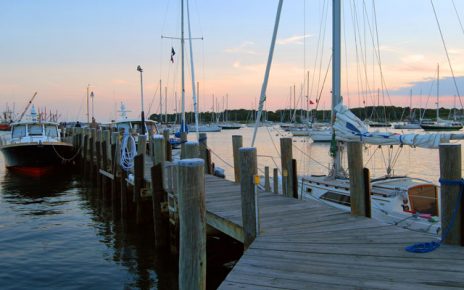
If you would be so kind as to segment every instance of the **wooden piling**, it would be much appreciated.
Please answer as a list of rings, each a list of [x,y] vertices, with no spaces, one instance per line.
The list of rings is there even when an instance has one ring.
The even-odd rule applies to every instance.
[[[244,147],[239,149],[240,159],[240,170],[241,200],[242,216],[244,236],[244,248],[247,249],[257,236],[259,229],[259,223],[257,203],[257,196],[255,184],[255,176],[257,173],[257,155],[256,148],[250,147]]]
[[[184,159],[200,158],[199,145],[199,143],[195,141],[189,141],[185,143],[184,150]]]
[[[155,234],[155,246],[159,249],[165,249],[168,247],[169,237],[169,217],[165,210],[167,199],[166,193],[163,186],[163,164],[166,160],[166,141],[162,135],[155,135],[150,142],[153,143],[154,155],[153,166],[151,170],[152,196],[153,208],[154,230]]]
[[[270,192],[271,191],[270,186],[270,182],[269,167],[267,166],[266,165],[264,169],[265,173],[265,185],[264,183],[265,190],[266,192]]]
[[[366,196],[363,168],[362,143],[358,142],[348,142],[347,146],[348,166],[350,174],[350,192],[351,210],[351,214],[357,216],[366,216],[369,211],[366,207],[366,198],[371,198]]]
[[[282,177],[282,188],[284,196],[293,197],[294,195],[293,181],[292,158],[293,160],[292,153],[292,138],[280,138],[281,155]]]
[[[178,179],[180,236],[179,271],[179,289],[206,289],[206,216],[205,193],[204,160],[199,159],[185,159],[178,162]]]
[[[90,132],[91,135],[89,144],[90,148],[89,160],[91,161],[89,163],[90,167],[89,172],[89,176],[90,176],[92,181],[94,181],[95,175],[95,167],[96,143],[96,129],[91,127]]]
[[[292,172],[291,179],[293,191],[293,198],[299,199],[298,198],[298,182],[297,167],[297,163],[296,159],[292,159],[292,168],[291,166]]]
[[[168,161],[172,161],[172,146],[169,141],[170,137],[170,130],[168,129],[164,129],[163,132],[164,139],[166,144],[166,160]]]
[[[180,158],[183,159],[185,158],[185,143],[186,143],[188,139],[187,136],[187,132],[181,132],[180,138],[181,146],[181,151]]]
[[[205,164],[205,174],[207,174],[209,165],[208,164],[208,158],[207,153],[208,155],[207,138],[207,134],[205,133],[199,133],[199,141],[200,149],[199,147],[200,154],[200,158],[204,160]]]
[[[101,175],[99,172],[101,165],[102,152],[101,149],[102,132],[100,129],[96,130],[95,147],[95,176],[97,189],[101,191]]]
[[[121,210],[121,194],[120,190],[121,186],[121,172],[119,163],[120,159],[120,136],[118,132],[111,132],[111,171],[113,175],[113,179],[111,182],[111,197],[112,207],[113,219],[118,220],[120,216]]]
[[[463,207],[464,200],[461,195],[459,184],[453,185],[447,184],[447,181],[460,181],[462,177],[461,170],[461,144],[452,144],[448,143],[439,145],[440,173],[440,179],[443,180],[441,184],[441,215],[442,239],[445,244],[459,245],[463,245],[464,241],[463,220]]]
[[[278,176],[279,178],[278,174],[278,170],[279,169],[275,168],[273,170],[273,191],[276,195],[277,194],[279,193]]]
[[[234,167],[234,172],[235,182],[238,183],[240,182],[240,168],[239,149],[244,146],[243,145],[243,139],[241,135],[233,135],[232,138],[233,153]]]

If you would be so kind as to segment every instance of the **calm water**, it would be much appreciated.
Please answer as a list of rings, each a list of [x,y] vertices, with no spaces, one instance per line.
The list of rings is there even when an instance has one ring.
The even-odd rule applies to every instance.
[[[159,257],[154,251],[154,240],[152,228],[140,228],[130,221],[123,224],[113,222],[106,209],[99,201],[96,190],[89,184],[83,182],[77,174],[69,174],[39,179],[29,178],[15,175],[5,170],[2,156],[0,158],[0,289],[174,289],[176,282],[175,266],[169,257]],[[414,149],[404,147],[396,163],[395,173],[421,177],[436,181],[439,175],[438,150]],[[208,284],[210,289],[214,289],[227,273],[227,267],[221,267],[224,263],[236,259],[239,254],[240,245],[231,241],[221,242],[220,238],[213,237],[208,240]],[[298,161],[298,170],[300,174],[317,173],[327,173],[326,167],[330,161],[327,144],[313,144],[305,138],[294,138],[294,156]],[[235,134],[243,135],[245,147],[251,144],[252,128],[243,128],[219,133],[208,133],[208,144],[213,150],[212,158],[216,165],[225,168],[228,179],[233,177],[231,136]],[[261,128],[257,137],[258,161],[260,170],[266,165],[272,168],[280,166],[278,151],[280,147],[278,139],[286,134],[275,128]],[[371,169],[374,175],[382,175],[389,155],[393,156],[398,152],[389,153],[388,149],[369,148],[365,150],[364,160]],[[224,257],[224,253],[232,253],[229,257]]]

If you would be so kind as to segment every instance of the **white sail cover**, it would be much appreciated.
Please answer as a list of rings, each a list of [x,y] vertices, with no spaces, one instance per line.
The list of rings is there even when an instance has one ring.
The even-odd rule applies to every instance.
[[[441,133],[423,134],[400,134],[388,132],[369,132],[366,125],[357,117],[343,104],[339,103],[334,109],[336,113],[336,119],[333,126],[335,133],[336,139],[342,141],[359,141],[366,143],[380,145],[407,145],[425,148],[438,148],[440,143],[447,143],[451,140],[464,139],[464,134]]]

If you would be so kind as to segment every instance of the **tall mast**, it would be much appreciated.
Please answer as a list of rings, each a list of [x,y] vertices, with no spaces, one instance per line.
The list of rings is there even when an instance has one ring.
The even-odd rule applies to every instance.
[[[439,64],[437,64],[437,99],[436,106],[437,104],[436,109],[436,118],[438,123],[439,119]]]
[[[160,123],[162,123],[162,117],[163,113],[162,104],[162,82],[161,78],[159,83],[160,91],[160,105],[159,103],[160,107]]]
[[[332,66],[332,102],[331,119],[332,129],[335,121],[335,114],[334,110],[335,106],[341,102],[341,32],[341,4],[340,0],[333,0],[333,36],[332,43],[333,47]],[[335,176],[342,171],[341,162],[341,156],[339,150],[336,149],[334,159],[334,170]]]
[[[180,132],[184,132],[186,127],[185,118],[185,82],[184,61],[184,47],[185,43],[184,32],[184,0],[181,0],[181,72],[182,70],[181,77],[181,125]]]
[[[198,116],[197,95],[195,85],[195,81],[194,64],[193,57],[192,38],[191,31],[190,18],[189,5],[189,1],[187,0],[187,11],[188,23],[189,43],[190,59],[191,75],[192,93],[193,97],[194,117],[195,123],[195,127],[197,134],[197,138],[199,141],[199,131],[198,127],[199,123]]]
[[[281,11],[283,3],[283,0],[279,0],[274,28],[267,62],[265,74],[262,86],[260,95],[260,99],[258,107],[258,112],[255,124],[252,141],[251,145],[253,148],[255,141],[257,132],[265,100],[266,100],[266,93],[268,80],[271,66],[276,39],[280,18]]]
[[[166,85],[165,90],[165,123],[166,123],[168,122],[167,117],[167,89],[168,89]]]

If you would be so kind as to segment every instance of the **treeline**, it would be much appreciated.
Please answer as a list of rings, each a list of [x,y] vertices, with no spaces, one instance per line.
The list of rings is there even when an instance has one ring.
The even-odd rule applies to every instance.
[[[352,108],[351,111],[362,120],[367,119],[378,121],[385,121],[394,122],[408,119],[411,115],[413,119],[419,120],[421,117],[425,119],[435,119],[436,115],[436,110],[413,109],[412,114],[408,108],[390,106],[386,107],[371,107],[362,108]],[[294,120],[297,122],[304,122],[308,115],[310,119],[314,118],[319,121],[330,121],[330,110],[320,110],[316,111],[296,110],[285,109],[274,111],[263,111],[262,120],[277,122],[287,122]],[[199,113],[199,119],[201,123],[211,123],[228,121],[230,122],[249,123],[254,122],[257,110],[237,109],[239,110],[228,110],[219,113],[209,112],[203,112]],[[180,114],[171,114],[165,115],[153,114],[149,116],[151,120],[162,122],[175,123],[180,120]],[[440,110],[440,118],[445,119],[452,118],[455,113],[460,120],[463,114],[461,110],[442,108]],[[194,123],[194,112],[186,112],[186,119],[188,123]]]

